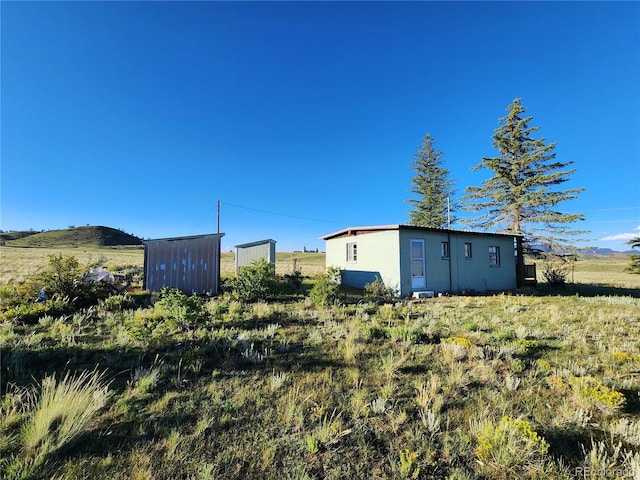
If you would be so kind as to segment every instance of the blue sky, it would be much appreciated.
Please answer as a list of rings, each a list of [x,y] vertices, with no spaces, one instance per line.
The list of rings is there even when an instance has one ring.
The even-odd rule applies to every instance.
[[[577,199],[559,206],[563,212],[583,212],[586,219],[575,227],[590,230],[587,244],[624,250],[626,238],[640,235],[640,2],[591,2],[257,2],[1,2],[1,229],[61,229],[73,225],[111,225],[147,239],[216,232],[216,202],[220,199],[223,248],[265,238],[278,240],[278,250],[325,247],[318,237],[348,226],[407,223],[413,158],[425,133],[432,133],[460,196],[467,185],[480,185],[488,172],[470,170],[485,156],[495,156],[491,135],[513,99],[519,96],[542,136],[557,143],[557,159],[575,162],[576,172],[565,186],[588,188]]]

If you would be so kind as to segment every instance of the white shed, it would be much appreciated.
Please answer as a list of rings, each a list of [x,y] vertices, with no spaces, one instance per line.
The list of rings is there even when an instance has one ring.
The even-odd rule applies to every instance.
[[[264,259],[268,262],[272,263],[275,268],[276,256],[275,246],[276,241],[272,239],[263,240],[237,245],[235,245],[236,250],[235,259],[235,270],[238,271],[243,267],[250,265],[254,260]]]

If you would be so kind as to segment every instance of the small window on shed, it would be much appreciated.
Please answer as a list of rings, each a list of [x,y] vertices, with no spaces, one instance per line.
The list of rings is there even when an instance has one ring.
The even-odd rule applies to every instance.
[[[346,257],[348,262],[356,262],[357,260],[357,243],[347,243],[347,253]]]
[[[465,258],[470,259],[468,258],[472,258],[472,244],[468,242],[467,241],[464,245],[464,250]]]
[[[499,266],[500,264],[500,247],[496,246],[490,246],[489,249],[489,265],[492,266]]]
[[[441,245],[441,252],[442,258],[448,258],[450,257],[449,246],[449,242],[442,242]]]

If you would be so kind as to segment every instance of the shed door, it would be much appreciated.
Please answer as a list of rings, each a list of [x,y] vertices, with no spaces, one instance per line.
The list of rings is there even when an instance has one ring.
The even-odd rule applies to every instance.
[[[410,240],[411,275],[411,285],[412,289],[426,288],[425,265],[425,257],[424,240],[418,239],[420,240]]]

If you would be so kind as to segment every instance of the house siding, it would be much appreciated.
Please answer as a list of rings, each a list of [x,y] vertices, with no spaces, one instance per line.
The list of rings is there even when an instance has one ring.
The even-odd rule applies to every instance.
[[[326,263],[327,267],[331,266],[338,267],[343,270],[342,283],[350,287],[362,289],[367,284],[379,277],[388,286],[400,289],[400,264],[398,242],[399,231],[391,231],[385,231],[346,236],[332,239],[326,243]],[[357,261],[347,261],[347,247],[349,243],[357,243]]]
[[[387,285],[397,289],[400,296],[410,296],[416,291],[448,292],[453,293],[469,292],[502,291],[515,288],[517,284],[514,236],[508,235],[430,229],[402,225],[392,226],[350,228],[323,238],[327,241],[327,266],[335,266],[343,269],[343,284],[360,289],[378,277]],[[424,244],[425,275],[426,285],[422,288],[412,288],[410,247],[412,240],[422,240]],[[500,265],[492,266],[489,260],[489,250],[491,246],[500,247]],[[357,261],[347,262],[347,244],[357,243]],[[443,259],[442,242],[449,242],[449,257]],[[471,258],[465,258],[465,243],[471,243]]]
[[[512,289],[516,287],[515,254],[513,238],[506,236],[479,234],[464,234],[453,232],[421,232],[417,230],[400,230],[400,261],[402,274],[400,296],[409,296],[415,291],[427,291],[459,293],[465,291],[496,291]],[[410,243],[411,239],[422,239],[425,243],[426,288],[416,290],[411,288],[410,263]],[[492,267],[489,263],[489,246],[500,246],[501,262],[499,266]],[[441,252],[441,242],[449,242],[449,258],[443,258]],[[472,258],[465,258],[465,243],[472,243]]]

